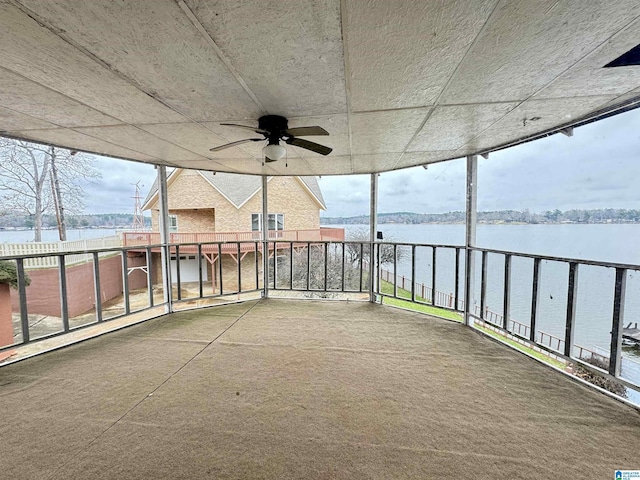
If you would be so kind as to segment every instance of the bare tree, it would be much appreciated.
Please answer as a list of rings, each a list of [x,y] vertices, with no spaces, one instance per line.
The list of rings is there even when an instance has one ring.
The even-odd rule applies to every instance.
[[[50,157],[46,154],[46,148],[33,145],[26,142],[3,139],[0,139],[0,190],[7,192],[0,200],[3,207],[8,210],[18,211],[33,218],[34,238],[36,242],[41,242],[42,216],[49,208],[50,195],[44,189],[46,181],[48,177]]]
[[[351,243],[346,243],[346,250],[348,259],[352,264],[359,263],[361,256],[365,262],[369,262],[370,252],[370,244],[366,243],[370,241],[369,230],[364,227],[355,229],[348,234],[345,242],[353,242]],[[379,260],[381,265],[394,263],[394,249],[392,245],[387,244],[379,245]],[[406,256],[407,252],[404,247],[400,246],[396,248],[396,258],[397,262],[401,262]],[[394,237],[389,237],[384,241],[389,242],[395,242]]]
[[[274,276],[277,276],[277,285],[281,288],[291,288],[304,291],[304,295],[308,297],[325,298],[332,298],[341,294],[343,284],[345,289],[355,291],[359,290],[361,280],[363,288],[367,288],[367,273],[363,272],[362,277],[358,265],[351,264],[347,257],[343,268],[342,261],[342,244],[337,243],[329,245],[326,251],[326,258],[324,244],[312,244],[307,247],[293,249],[293,268],[291,268],[291,252],[277,256],[277,275],[274,275],[274,260],[271,258],[270,269],[270,283],[273,287]],[[306,291],[308,285],[310,291]]]
[[[0,208],[28,215],[33,219],[34,239],[37,242],[41,241],[42,222],[43,214],[50,212],[55,214],[58,222],[60,240],[66,240],[65,211],[79,213],[84,209],[83,194],[83,187],[86,182],[101,177],[100,172],[94,167],[92,157],[67,150],[33,144],[29,142],[0,138],[0,191],[5,192],[0,198]]]

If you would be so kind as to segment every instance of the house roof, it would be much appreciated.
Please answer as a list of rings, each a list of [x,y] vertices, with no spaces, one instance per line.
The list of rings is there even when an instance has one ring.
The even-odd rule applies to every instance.
[[[0,2],[0,130],[4,135],[96,153],[174,167],[272,176],[354,174],[380,172],[487,152],[640,104],[640,65],[608,66],[639,44],[640,4],[637,0],[562,1],[552,0],[395,1],[311,0],[225,2],[209,0],[156,0],[149,2],[14,0]],[[262,142],[244,144],[214,153],[209,148],[253,136],[251,132],[223,125],[232,122],[255,127],[260,116],[267,114],[284,115],[291,127],[321,125],[331,136],[308,138],[334,148],[327,157],[287,144],[287,162],[262,163]]]
[[[257,193],[261,190],[261,178],[256,176],[232,174],[221,172],[214,173],[209,171],[198,171],[215,189],[237,208],[239,208]],[[316,177],[312,176],[305,176],[303,177],[293,177],[299,179],[302,184],[315,199],[322,209],[326,209],[326,207],[319,184]],[[143,209],[148,209],[153,200],[155,199],[158,188],[157,179],[155,179],[153,184],[143,203]],[[181,169],[174,169],[169,176],[169,181],[178,174]]]

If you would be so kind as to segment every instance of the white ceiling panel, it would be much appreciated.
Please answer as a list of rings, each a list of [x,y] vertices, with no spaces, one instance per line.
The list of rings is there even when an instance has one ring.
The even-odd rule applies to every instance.
[[[127,148],[138,151],[143,151],[157,158],[171,162],[186,160],[202,160],[202,156],[182,148],[133,126],[115,126],[97,127],[79,128],[73,129],[79,132],[100,139],[119,144]]]
[[[216,159],[215,162],[222,167],[220,171],[235,173],[243,173],[257,175],[275,175],[276,173],[267,162],[263,166],[261,160],[255,159],[225,158],[227,159]],[[212,170],[210,168],[206,168],[206,162],[202,162],[203,166],[202,169]]]
[[[16,135],[26,140],[31,140],[62,147],[68,147],[72,145],[75,149],[88,152],[96,153],[102,155],[135,160],[151,163],[166,163],[157,158],[98,139],[66,128],[59,129],[35,130],[20,131],[12,132],[12,135]]]
[[[554,99],[532,100],[525,103],[513,110],[499,121],[491,126],[477,137],[468,142],[472,150],[484,150],[501,143],[507,143],[510,139],[531,136],[559,125],[558,119],[564,119],[564,123],[569,123],[596,109],[604,104],[613,97],[607,96],[597,96],[595,97],[583,97],[571,99]]]
[[[496,4],[496,0],[408,2],[403,0],[348,0],[346,4],[347,33],[346,37],[351,89],[351,109],[355,111],[401,108],[432,105],[439,95]]]
[[[110,0],[94,0],[90,2],[35,0],[20,0],[20,3],[35,13],[57,31],[63,31],[65,37],[100,59],[144,91],[194,120],[201,121],[228,118],[252,118],[260,114],[261,110],[252,100],[218,56],[216,52],[185,15],[176,2],[148,2],[136,1],[115,3]],[[76,22],[77,17],[88,18],[88,22]]]
[[[370,172],[372,165],[376,171],[385,171],[393,169],[401,154],[399,153],[386,153],[384,154],[360,155],[352,155],[353,165],[353,173],[362,174]]]
[[[349,155],[351,151],[349,136],[349,126],[348,117],[345,113],[341,115],[311,116],[307,117],[295,117],[289,119],[289,128],[308,126],[319,126],[325,129],[331,135],[327,136],[308,136],[301,138],[324,145],[333,149],[333,151],[330,155],[331,157]],[[312,156],[313,158],[322,156],[297,147],[287,146],[288,151],[292,150],[297,156],[301,157]]]
[[[183,117],[153,99],[147,94],[122,79],[114,72],[91,58],[41,25],[29,16],[5,0],[0,0],[0,65],[33,81],[124,122],[137,123],[152,123],[185,121]],[[81,17],[74,16],[77,20]]]
[[[305,158],[310,168],[310,175],[347,175],[353,173],[352,162],[352,156],[335,156],[327,157],[317,156],[315,157],[311,157]]]
[[[151,163],[243,173],[330,175],[376,172],[425,164],[511,145],[563,126],[640,103],[640,66],[603,69],[603,65],[635,46],[640,36],[640,2],[636,0],[451,0],[283,0],[275,3],[258,0],[0,0],[0,130],[17,137]],[[257,127],[262,114],[285,115],[291,127],[320,125],[331,135],[303,137],[334,149],[327,157],[288,144],[286,160],[262,167],[263,134],[221,125],[228,122]],[[209,152],[212,147],[251,137],[262,139],[218,152]]]
[[[635,21],[634,23],[605,43],[599,49],[588,55],[572,69],[561,76],[535,96],[539,98],[569,97],[606,94],[619,95],[627,93],[629,84],[640,84],[640,67],[624,67],[604,68],[604,66],[636,46],[640,41],[640,21]]]
[[[6,108],[0,107],[0,125],[2,125],[2,131],[9,133],[12,131],[25,130],[56,128],[56,125],[35,118]]]
[[[537,0],[518,0],[500,3],[457,71],[442,98],[443,103],[477,103],[526,99],[564,72],[640,14],[640,3],[636,0],[593,0],[586,3],[582,0]]]
[[[392,167],[394,169],[398,169],[420,165],[424,165],[442,160],[443,159],[449,159],[458,158],[466,154],[453,150],[442,150],[444,151],[420,152],[408,152],[403,154]]]
[[[68,127],[83,126],[115,125],[121,122],[69,98],[3,68],[0,68],[0,105],[60,126]]]
[[[215,161],[210,159],[204,159],[202,160],[192,160],[181,162],[180,166],[183,168],[198,170],[223,171],[228,171],[232,173],[240,173],[240,172],[232,170],[229,166]]]
[[[402,152],[412,138],[420,128],[431,108],[408,109],[351,114],[352,141],[352,155],[373,154],[387,152]]]
[[[308,161],[306,159],[289,157],[288,159],[269,163],[268,165],[269,169],[277,175],[306,175],[310,168]]]
[[[617,97],[603,105],[600,108],[606,109],[614,107],[621,104],[621,103],[630,101],[635,100],[636,106],[640,106],[640,88],[638,88]]]
[[[289,117],[338,113],[345,113],[347,109],[344,75],[344,64],[339,0],[282,0],[275,2],[249,2],[242,0],[220,1],[186,0],[187,4],[248,86],[268,112]]]
[[[264,135],[240,128],[221,125],[219,123],[207,122],[203,124],[208,130],[224,140],[219,143],[213,142],[209,148],[217,146],[227,143],[249,138],[260,138]],[[262,159],[262,149],[266,143],[261,141],[244,144],[238,147],[234,147],[217,152],[210,152],[208,156],[211,158],[233,158]],[[232,120],[223,122],[228,123],[257,127],[257,120]]]
[[[246,158],[250,156],[247,152],[238,148],[232,148],[216,154],[209,151],[209,148],[231,142],[226,138],[224,138],[214,133],[202,125],[191,123],[181,123],[179,124],[168,124],[138,125],[137,127],[157,137],[168,141],[207,158],[212,158],[217,155],[221,157],[238,158]]]
[[[441,106],[436,108],[429,118],[427,122],[407,148],[407,152],[437,151],[457,149],[482,132],[485,128],[500,119],[518,104],[514,102],[506,102],[504,103],[448,106]]]

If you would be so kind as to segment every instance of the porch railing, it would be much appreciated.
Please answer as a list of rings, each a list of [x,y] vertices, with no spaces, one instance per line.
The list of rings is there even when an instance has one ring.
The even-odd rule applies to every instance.
[[[108,319],[116,318],[156,306],[184,303],[195,306],[204,305],[199,300],[261,292],[265,289],[311,296],[356,295],[365,300],[372,288],[378,299],[393,298],[467,315],[523,342],[636,390],[640,388],[640,379],[628,377],[622,367],[622,339],[627,276],[640,272],[640,265],[599,262],[478,248],[466,250],[464,246],[408,243],[329,241],[320,238],[341,234],[337,232],[316,230],[314,239],[305,239],[302,230],[287,239],[288,232],[280,232],[267,242],[267,252],[264,252],[263,243],[253,238],[240,241],[188,242],[192,238],[180,233],[172,238],[181,242],[165,245],[147,243],[155,238],[144,233],[143,244],[124,247],[35,254],[4,255],[1,259],[16,262],[19,283],[16,313],[19,317],[13,345],[1,346],[0,351],[33,341],[30,299],[43,293],[26,286],[25,279],[37,273],[26,269],[27,262],[48,257],[57,272],[57,291],[48,295],[59,298],[59,331],[39,337],[45,338],[106,320],[103,310],[104,290],[101,286],[108,276],[119,275],[120,310]],[[610,341],[606,351],[575,343],[577,301],[581,287],[578,281],[578,271],[587,267],[602,267],[615,272],[615,279],[609,286],[613,300],[610,321]],[[561,307],[563,320],[560,326],[565,335],[553,335],[540,329],[541,262],[550,262],[566,266],[565,292],[566,300]],[[89,313],[90,319],[75,328],[70,309],[75,292],[68,287],[69,280],[78,275],[70,269],[83,267],[68,262],[77,255],[84,255],[92,273],[93,302]],[[512,317],[512,276],[514,259],[530,263],[530,318],[518,319]],[[159,254],[162,250],[171,261],[172,286],[168,304],[158,297],[166,270],[161,267]],[[487,302],[489,286],[500,289],[502,312],[492,311]],[[464,262],[468,256],[476,256],[476,278],[466,279]],[[146,296],[146,303],[131,305],[133,285]],[[474,303],[468,310],[464,300],[466,284],[475,290]],[[267,282],[264,286],[262,254],[269,254]],[[602,369],[588,363],[595,357],[606,362],[608,368]],[[371,257],[374,261],[375,278],[369,278]],[[114,255],[119,266],[114,270]],[[136,274],[135,285],[130,284]]]
[[[176,244],[191,243],[189,244],[224,242],[242,242],[261,241],[261,231],[249,231],[247,232],[207,232],[185,233],[180,232],[170,233],[170,243]],[[344,241],[344,229],[322,227],[318,229],[286,230],[269,230],[269,240],[297,241]],[[160,234],[156,232],[122,232],[122,243],[124,247],[143,245],[155,245],[160,243]]]
[[[54,255],[41,256],[33,257],[32,255],[65,253],[67,265],[83,262],[91,260],[90,255],[82,253],[72,255],[67,252],[82,251],[87,251],[95,249],[102,249],[121,246],[121,242],[118,236],[105,237],[59,242],[39,242],[17,243],[0,243],[0,257],[12,256],[32,256],[25,261],[25,269],[57,267],[58,256]]]

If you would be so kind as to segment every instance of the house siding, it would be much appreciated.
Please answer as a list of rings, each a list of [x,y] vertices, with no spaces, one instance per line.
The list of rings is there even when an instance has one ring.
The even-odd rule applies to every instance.
[[[182,170],[168,187],[168,199],[169,213],[178,216],[178,232],[190,233],[201,232],[233,232],[252,231],[251,214],[262,212],[262,198],[259,190],[243,205],[238,209],[220,193],[195,170]],[[297,177],[272,177],[268,184],[269,202],[269,213],[282,213],[285,217],[284,229],[289,230],[318,229],[320,225],[319,207]],[[152,212],[152,229],[158,230],[159,209],[157,200],[150,205]]]
[[[284,230],[319,229],[320,221],[319,214],[320,210],[317,204],[311,197],[298,179],[294,177],[272,177],[268,184],[268,207],[269,213],[284,213]],[[229,230],[248,231],[252,230],[251,221],[251,214],[262,212],[262,201],[261,192],[257,193],[241,207],[236,215],[236,228]]]
[[[216,231],[215,218],[215,209],[206,209],[184,210],[172,209],[169,214],[177,215],[178,221],[178,232],[185,233],[210,232]]]

